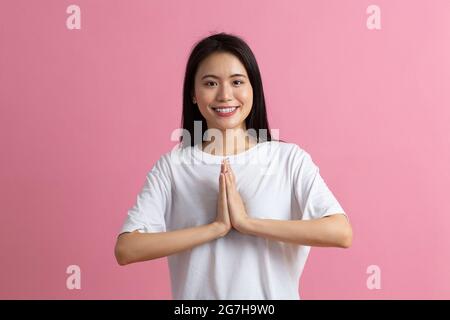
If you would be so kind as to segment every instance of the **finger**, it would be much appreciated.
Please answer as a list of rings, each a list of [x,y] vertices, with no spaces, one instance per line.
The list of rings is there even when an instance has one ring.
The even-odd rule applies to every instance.
[[[224,164],[225,172],[229,172],[230,171],[230,167],[228,158],[226,158],[224,162]]]
[[[234,186],[235,184],[235,176],[233,170],[232,171],[231,166],[229,169],[231,181]]]
[[[234,185],[235,181],[235,178],[234,173],[228,161],[228,158],[226,164],[227,172],[228,170],[231,174],[230,175],[231,181]]]
[[[227,172],[230,172],[230,175],[232,171],[229,161],[227,160],[226,164],[226,168]]]
[[[223,188],[222,197],[222,201],[221,199],[222,204],[226,209],[228,212],[228,194],[226,180],[226,174],[222,174],[222,190]]]
[[[226,182],[226,189],[228,194],[231,194],[233,191],[233,186],[230,175],[230,172],[228,172],[224,173],[224,174]]]
[[[220,175],[219,182],[219,196],[221,200],[222,201],[226,201],[226,187],[225,176],[222,172]]]
[[[228,173],[229,172],[226,172],[222,174],[225,182],[225,186],[228,187],[229,182]]]

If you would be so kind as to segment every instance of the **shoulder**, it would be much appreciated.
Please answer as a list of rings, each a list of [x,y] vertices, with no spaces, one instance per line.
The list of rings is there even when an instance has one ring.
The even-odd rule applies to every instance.
[[[157,162],[164,166],[168,168],[183,163],[191,163],[194,151],[194,147],[190,146],[183,146],[177,142],[170,150],[165,153],[161,155]]]
[[[296,143],[285,142],[279,141],[273,141],[272,144],[278,147],[274,149],[279,150],[278,154],[278,158],[281,164],[286,167],[287,171],[291,173],[306,172],[314,172],[318,170],[317,166],[314,162],[309,152],[306,151],[303,147]]]
[[[279,149],[280,154],[283,155],[288,158],[293,158],[297,159],[302,158],[306,156],[310,156],[308,152],[306,150],[296,143],[282,141],[274,140],[275,141],[270,141],[271,146],[274,146],[278,151]]]
[[[170,181],[167,179],[172,179],[174,175],[174,171],[178,170],[178,168],[182,167],[178,164],[181,164],[183,160],[181,160],[188,152],[190,148],[188,147],[182,148],[177,144],[169,150],[162,154],[157,158],[153,160],[151,164],[147,173],[148,176],[156,176],[162,178],[166,178],[167,181]]]

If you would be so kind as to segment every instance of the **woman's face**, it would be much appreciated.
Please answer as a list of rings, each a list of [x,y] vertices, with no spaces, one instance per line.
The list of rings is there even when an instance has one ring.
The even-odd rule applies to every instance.
[[[232,54],[228,53],[213,53],[200,63],[195,78],[195,94],[193,99],[197,104],[200,112],[206,120],[209,129],[214,128],[224,131],[227,129],[236,129],[240,128],[246,131],[245,120],[251,110],[253,102],[253,91],[245,68],[238,58]]]

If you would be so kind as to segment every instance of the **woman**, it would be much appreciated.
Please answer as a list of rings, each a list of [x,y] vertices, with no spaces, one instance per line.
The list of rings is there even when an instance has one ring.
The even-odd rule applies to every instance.
[[[352,241],[352,230],[345,213],[325,183],[308,153],[295,144],[273,140],[268,125],[261,77],[256,60],[251,50],[243,40],[233,35],[222,33],[206,37],[194,47],[188,60],[184,83],[183,117],[182,122],[184,132],[179,147],[162,156],[147,175],[147,179],[134,207],[130,209],[117,241],[115,251],[117,261],[121,265],[168,256],[173,299],[299,299],[298,283],[311,246],[323,246],[348,248]]]

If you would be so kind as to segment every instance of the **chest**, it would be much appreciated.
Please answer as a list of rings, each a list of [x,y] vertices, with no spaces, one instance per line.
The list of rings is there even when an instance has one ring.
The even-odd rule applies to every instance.
[[[211,223],[217,216],[217,204],[219,192],[219,180],[220,166],[214,167],[202,168],[201,173],[192,168],[182,171],[175,179],[172,192],[172,210],[167,220],[167,224],[175,229],[200,225]],[[233,168],[236,179],[237,189],[245,205],[247,213],[250,217],[257,218],[287,220],[292,219],[292,209],[293,193],[291,185],[292,181],[281,168],[269,170],[247,165],[247,166]]]

